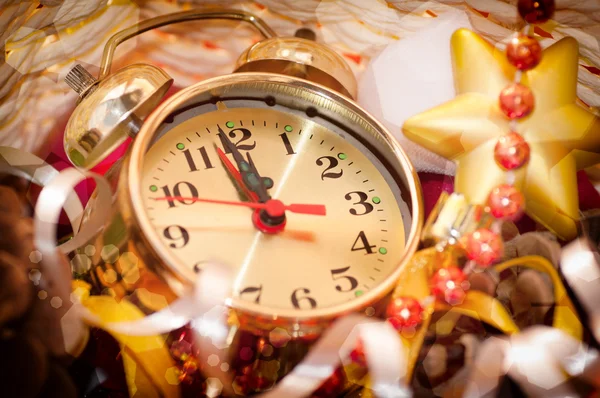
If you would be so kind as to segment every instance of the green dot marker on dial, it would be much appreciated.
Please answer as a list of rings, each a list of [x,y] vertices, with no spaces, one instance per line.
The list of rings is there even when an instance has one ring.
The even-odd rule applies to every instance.
[[[373,203],[378,204],[382,201],[381,200],[379,197],[373,197],[372,200]]]
[[[288,125],[287,124],[284,128],[286,132],[291,132],[293,130],[292,126]]]
[[[178,143],[176,146],[177,149],[181,150],[185,149],[185,145],[182,143]]]
[[[387,249],[384,247],[380,247],[379,249],[379,253],[382,254],[387,254]]]
[[[358,297],[364,294],[365,293],[361,290],[356,290],[355,293],[355,297]]]
[[[228,121],[227,120],[226,125],[229,128],[233,128],[234,126],[234,122],[230,121]]]
[[[344,153],[339,153],[338,156],[339,159],[342,160],[343,160],[347,159],[347,155]]]
[[[151,192],[155,192],[158,191],[158,187],[155,185],[151,185],[149,188]]]

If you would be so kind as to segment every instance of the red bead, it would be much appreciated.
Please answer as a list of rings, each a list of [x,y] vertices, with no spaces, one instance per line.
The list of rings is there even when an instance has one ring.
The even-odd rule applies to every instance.
[[[550,19],[554,13],[555,9],[555,5],[554,0],[518,0],[518,11],[521,17],[527,22],[532,24],[539,23],[544,23]]]
[[[194,383],[196,376],[198,376],[198,363],[194,358],[190,357],[184,362],[180,369],[180,373],[178,378],[181,383],[190,384]]]
[[[432,293],[440,300],[447,302],[448,304],[455,305],[462,303],[469,287],[469,283],[465,275],[462,270],[456,267],[440,268],[430,280],[430,288]]]
[[[499,260],[502,257],[504,248],[501,237],[497,234],[486,228],[481,228],[466,237],[463,244],[467,253],[467,257],[482,266],[488,266]]]
[[[513,221],[517,220],[523,213],[525,199],[522,193],[513,186],[508,184],[503,184],[493,189],[488,198],[487,204],[489,207],[490,212],[495,218]]]
[[[386,315],[389,322],[393,325],[396,330],[400,331],[407,328],[413,328],[419,325],[422,321],[422,317],[423,309],[419,302],[415,299],[410,297],[399,297],[392,300],[387,306]]]
[[[512,83],[501,91],[499,98],[499,106],[503,113],[510,119],[516,119],[524,117],[531,113],[534,107],[534,97],[532,92],[528,87],[518,83]]]
[[[188,342],[182,339],[180,340],[175,340],[171,345],[170,349],[171,355],[175,358],[179,360],[184,361],[189,358],[192,353],[192,345]]]
[[[259,370],[254,369],[252,365],[247,365],[238,370],[239,376],[236,376],[234,380],[233,387],[234,391],[239,395],[247,395],[258,392],[261,392],[270,388],[275,384],[275,380],[267,377],[264,377]]]
[[[533,37],[523,34],[518,34],[511,39],[507,46],[506,51],[507,58],[510,63],[521,70],[525,70],[533,68],[540,62],[542,55],[542,49],[538,41]]]
[[[362,341],[363,340],[358,339],[356,346],[351,352],[349,356],[352,362],[362,367],[366,367],[367,366],[366,362],[366,358],[364,352],[364,347]]]
[[[528,144],[522,136],[515,132],[511,132],[504,136],[500,137],[494,149],[494,156],[496,161],[499,166],[506,170],[513,170],[521,167],[528,162],[530,155],[530,148]]]
[[[343,389],[346,380],[346,376],[342,367],[338,367],[330,377],[312,394],[312,398],[328,397],[339,396]]]

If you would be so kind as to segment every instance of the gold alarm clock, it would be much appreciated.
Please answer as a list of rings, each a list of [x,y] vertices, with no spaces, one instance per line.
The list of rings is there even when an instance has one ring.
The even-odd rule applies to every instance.
[[[135,254],[138,260],[135,264],[106,261],[107,256],[96,256],[91,274],[98,287],[118,296],[133,295],[139,287],[173,300],[192,284],[207,262],[222,262],[236,271],[228,305],[232,327],[260,342],[275,328],[286,331],[297,344],[308,346],[337,316],[368,309],[371,315],[392,290],[402,269],[416,249],[423,219],[420,188],[414,168],[390,132],[354,102],[357,82],[343,58],[328,47],[304,37],[280,38],[256,16],[236,10],[208,11],[193,10],[151,19],[116,34],[107,42],[98,80],[77,65],[66,80],[82,97],[72,116],[65,132],[65,149],[72,162],[79,167],[91,168],[129,138],[134,138],[126,155],[109,173],[116,189],[114,208],[104,229],[95,242],[100,252],[108,247]],[[173,80],[156,66],[135,64],[109,74],[113,52],[120,43],[142,32],[168,24],[198,19],[233,19],[249,22],[267,38],[242,53],[234,73],[199,82],[178,92],[158,105]]]

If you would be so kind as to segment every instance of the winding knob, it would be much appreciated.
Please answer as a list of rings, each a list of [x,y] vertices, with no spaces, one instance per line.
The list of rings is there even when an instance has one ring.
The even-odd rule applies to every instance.
[[[98,81],[95,77],[82,66],[78,64],[73,67],[65,77],[65,81],[69,86],[72,89],[81,97],[84,97],[90,88],[95,85]]]

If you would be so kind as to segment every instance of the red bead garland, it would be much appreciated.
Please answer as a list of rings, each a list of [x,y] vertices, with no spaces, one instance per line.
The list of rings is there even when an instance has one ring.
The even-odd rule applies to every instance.
[[[516,221],[522,214],[525,201],[523,194],[513,186],[509,184],[502,184],[492,190],[488,198],[487,204],[490,212],[495,218],[513,221]]]
[[[522,136],[515,132],[511,132],[504,136],[500,137],[494,149],[494,157],[499,166],[506,170],[513,170],[521,167],[529,161],[530,153],[530,148],[528,144]]]
[[[351,352],[349,355],[350,360],[354,363],[358,365],[358,366],[365,367],[367,366],[366,359],[364,352],[364,347],[363,343],[361,339],[358,339],[356,346]]]
[[[519,0],[517,8],[520,15],[526,22],[533,24],[546,22],[551,18],[555,10],[555,5],[554,0]]]
[[[346,375],[344,370],[342,367],[338,367],[330,377],[312,394],[311,398],[316,398],[338,396],[342,392],[344,385],[346,381]]]
[[[503,243],[501,237],[497,234],[486,228],[480,228],[468,236],[463,241],[463,245],[467,253],[467,257],[482,266],[488,266],[499,260],[502,256],[503,252]]]
[[[503,113],[510,119],[516,119],[524,117],[530,114],[534,107],[534,97],[532,91],[526,86],[519,83],[512,83],[501,91],[499,99],[499,106]]]
[[[540,62],[542,55],[542,49],[538,41],[533,37],[521,33],[514,36],[507,45],[506,54],[508,61],[514,66],[521,70],[525,70],[533,68]]]
[[[396,330],[400,331],[407,328],[413,328],[419,325],[422,321],[423,308],[417,300],[411,297],[399,297],[392,300],[387,306],[386,315],[390,324],[392,324]]]
[[[451,305],[461,304],[466,296],[466,292],[469,287],[469,283],[463,271],[457,267],[450,267],[438,269],[430,280],[430,290],[438,299],[446,302]]]

